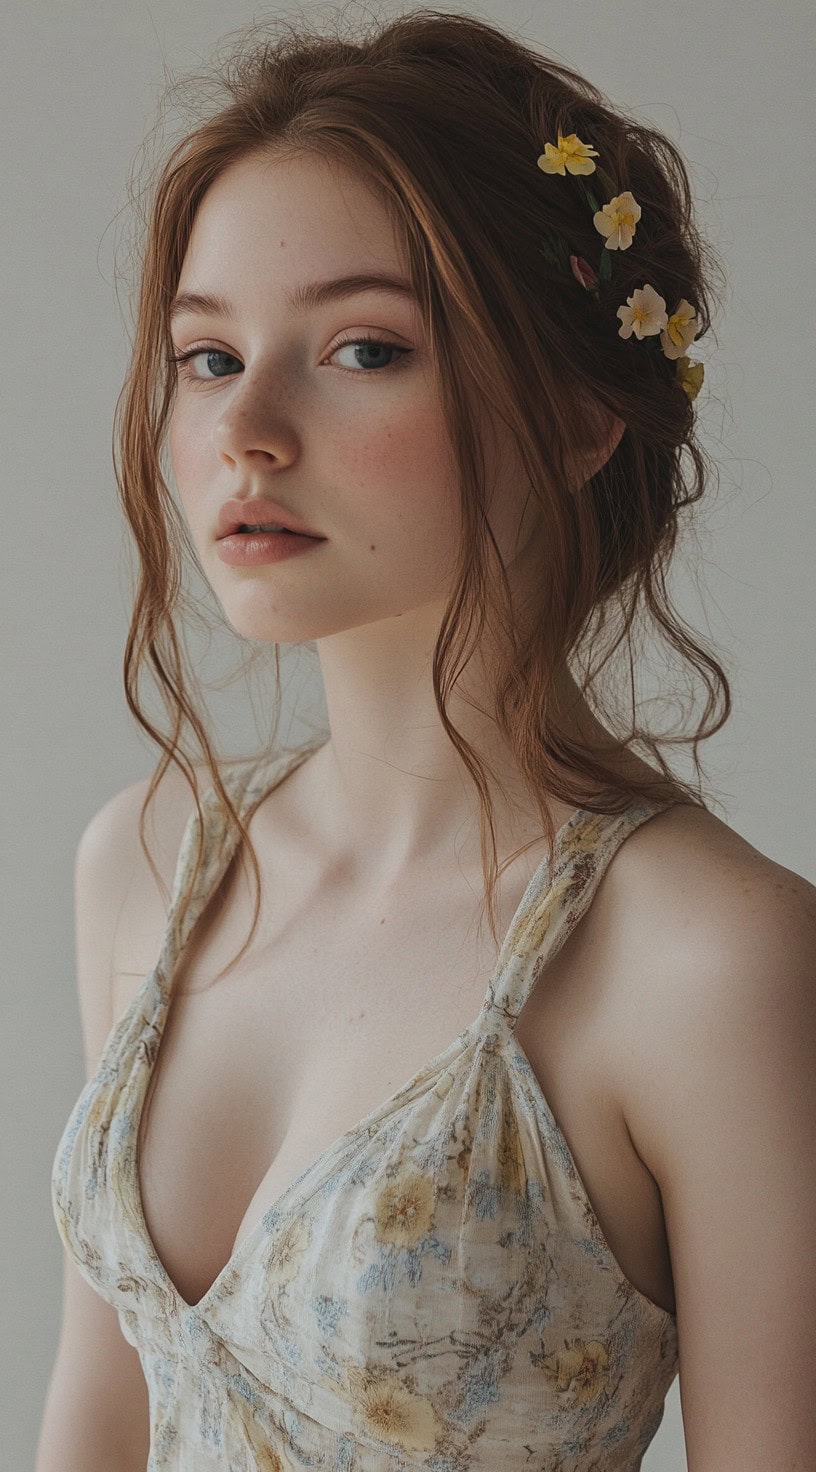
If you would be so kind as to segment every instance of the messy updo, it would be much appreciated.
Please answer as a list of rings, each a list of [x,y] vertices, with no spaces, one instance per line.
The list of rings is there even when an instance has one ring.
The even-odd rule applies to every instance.
[[[135,199],[142,212],[138,298],[131,366],[117,407],[115,474],[141,564],[123,670],[129,707],[164,753],[145,799],[139,830],[143,849],[146,806],[171,760],[186,773],[200,814],[196,755],[184,754],[187,727],[200,742],[207,777],[250,854],[258,888],[252,930],[236,962],[253,939],[260,911],[260,871],[250,837],[221,779],[231,761],[220,759],[176,616],[196,609],[181,587],[185,559],[198,562],[162,471],[166,426],[175,388],[168,314],[198,206],[221,171],[250,153],[306,152],[356,170],[387,206],[409,265],[460,475],[462,537],[455,582],[433,657],[433,683],[440,719],[478,789],[486,906],[497,945],[494,894],[499,874],[485,762],[448,720],[446,696],[485,628],[502,652],[495,680],[495,719],[540,810],[550,854],[556,830],[548,799],[613,814],[640,800],[706,804],[699,789],[698,743],[723,727],[731,712],[731,691],[723,668],[672,608],[664,581],[684,512],[704,494],[708,462],[695,436],[698,409],[657,344],[620,336],[617,309],[637,287],[650,282],[670,306],[684,298],[697,311],[698,341],[710,330],[713,283],[725,279],[716,255],[695,224],[689,179],[681,154],[669,138],[614,106],[581,75],[478,17],[421,8],[343,36],[339,11],[333,35],[277,17],[230,35],[226,59],[170,85],[166,96],[195,114]],[[485,515],[484,466],[475,413],[481,401],[510,427],[546,529],[542,577],[529,627],[515,618],[505,571]],[[560,131],[590,143],[619,190],[630,190],[643,210],[633,242],[613,255],[611,276],[591,295],[541,248],[545,228],[596,269],[604,245],[575,181],[544,177],[535,160]],[[640,615],[701,678],[707,695],[700,722],[661,736],[640,725],[632,638]],[[570,735],[553,694],[557,673],[568,666],[614,740],[603,754]],[[606,413],[623,419],[625,430],[609,460],[575,493],[568,485],[568,453]],[[139,703],[137,683],[143,664],[151,665],[171,717],[168,733],[156,729]],[[698,787],[671,772],[660,747],[691,745]],[[617,758],[638,745],[653,758],[654,780],[622,776]],[[625,640],[624,672],[600,690],[596,679]],[[275,644],[274,754],[281,702],[280,645]],[[615,707],[622,690],[630,699],[627,713]]]

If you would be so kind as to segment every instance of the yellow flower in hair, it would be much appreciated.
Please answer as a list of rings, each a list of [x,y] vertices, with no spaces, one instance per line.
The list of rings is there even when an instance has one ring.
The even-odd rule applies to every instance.
[[[669,359],[677,359],[684,355],[687,347],[692,343],[699,329],[696,311],[686,299],[681,299],[674,312],[669,315],[666,329],[661,333],[661,341],[664,353]]]
[[[624,191],[614,197],[592,216],[596,229],[606,237],[605,244],[607,249],[627,249],[631,245],[637,223],[641,217],[641,208],[630,191]]]
[[[657,334],[667,327],[668,319],[665,300],[657,293],[651,285],[647,284],[642,288],[637,288],[627,300],[627,304],[619,307],[617,312],[622,324],[618,335],[627,339],[634,332],[638,339]]]
[[[676,367],[677,379],[691,401],[696,398],[704,379],[704,364],[700,362],[692,362],[688,357],[684,356],[677,360]]]
[[[580,141],[575,133],[564,136],[559,131],[557,147],[548,141],[545,145],[545,152],[537,158],[537,164],[545,173],[565,175],[565,169],[571,174],[587,175],[594,172],[596,167],[592,156],[598,157],[597,150]]]

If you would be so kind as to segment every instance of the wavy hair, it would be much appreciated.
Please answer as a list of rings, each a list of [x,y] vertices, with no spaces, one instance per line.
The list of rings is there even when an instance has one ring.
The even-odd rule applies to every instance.
[[[540,812],[551,860],[556,830],[548,799],[612,814],[640,800],[708,806],[700,790],[699,742],[722,728],[731,713],[730,682],[714,655],[672,608],[665,581],[684,511],[702,498],[710,465],[697,439],[695,409],[665,354],[619,335],[616,310],[639,283],[652,282],[670,305],[683,297],[696,308],[700,339],[710,328],[715,284],[725,280],[718,258],[696,224],[688,173],[677,146],[656,129],[619,109],[577,72],[477,17],[421,8],[343,35],[339,11],[333,34],[278,18],[229,33],[227,57],[171,85],[167,97],[192,101],[193,117],[134,199],[140,210],[138,298],[129,370],[116,409],[114,462],[121,501],[138,552],[139,576],[123,662],[128,707],[163,753],[144,800],[139,827],[141,845],[157,875],[144,839],[145,810],[170,761],[186,773],[201,817],[195,759],[184,750],[188,727],[199,741],[211,785],[251,859],[257,886],[252,928],[234,966],[255,936],[260,910],[260,870],[248,831],[222,779],[230,762],[219,758],[201,690],[183,646],[183,616],[197,611],[181,587],[185,561],[198,562],[162,469],[166,428],[176,386],[168,315],[198,206],[214,179],[243,156],[306,152],[354,170],[384,200],[409,264],[460,476],[462,534],[453,587],[434,651],[432,677],[439,717],[478,790],[486,908],[496,944],[495,887],[500,876],[486,763],[450,721],[445,700],[486,628],[498,649],[492,715]],[[485,515],[484,463],[474,408],[481,399],[509,426],[546,527],[545,568],[528,628],[520,629],[505,571]],[[560,131],[590,143],[619,189],[631,189],[643,211],[631,248],[615,252],[611,280],[601,282],[597,299],[561,271],[541,246],[545,228],[593,264],[602,242],[579,190],[536,169],[537,156]],[[641,726],[634,681],[638,619],[650,622],[706,688],[700,721],[661,735]],[[608,758],[567,730],[553,693],[556,674],[571,662],[585,664],[580,685],[613,736]],[[568,456],[594,412],[620,416],[626,427],[612,455],[576,494],[570,489]],[[150,665],[170,716],[166,734],[150,721],[138,698],[139,676]],[[654,781],[621,775],[615,759],[638,743],[655,761]],[[691,746],[697,787],[672,772],[660,747]],[[625,680],[596,681],[625,640]],[[275,722],[269,752],[273,752],[281,706],[280,647],[275,643]],[[626,719],[614,704],[621,682],[630,692]]]

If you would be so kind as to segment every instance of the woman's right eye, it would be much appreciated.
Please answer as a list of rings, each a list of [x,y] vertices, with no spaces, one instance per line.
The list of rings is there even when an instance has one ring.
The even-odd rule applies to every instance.
[[[208,348],[194,348],[178,355],[171,356],[169,361],[177,365],[178,376],[192,382],[210,382],[230,375],[216,373],[214,378],[207,378],[193,371],[191,364],[194,359],[201,357],[206,358],[209,368],[211,359],[225,358],[232,359],[233,363],[239,363],[238,359],[224,350]]]

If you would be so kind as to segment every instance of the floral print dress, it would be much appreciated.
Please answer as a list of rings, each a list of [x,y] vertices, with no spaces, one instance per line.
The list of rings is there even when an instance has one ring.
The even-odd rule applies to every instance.
[[[411,1079],[328,1147],[292,1182],[241,1243],[198,1304],[187,1304],[168,1278],[148,1234],[139,1189],[136,1146],[140,1113],[167,1014],[174,964],[237,844],[212,786],[202,796],[205,862],[190,893],[200,822],[193,811],[181,842],[162,953],[107,1039],[99,1066],[80,1094],[59,1141],[52,1173],[53,1210],[63,1245],[87,1281],[116,1309],[123,1334],[139,1353],[149,1391],[151,1443],[147,1472],[300,1472],[306,1468],[340,1472],[635,1472],[663,1417],[665,1395],[679,1368],[676,1317],[634,1288],[611,1253],[569,1149],[513,1029],[530,992],[590,903],[606,867],[627,835],[662,808],[644,803],[612,816],[578,809],[558,832],[554,862],[535,871],[508,929],[479,1015]],[[226,777],[244,818],[315,746],[232,768]]]

